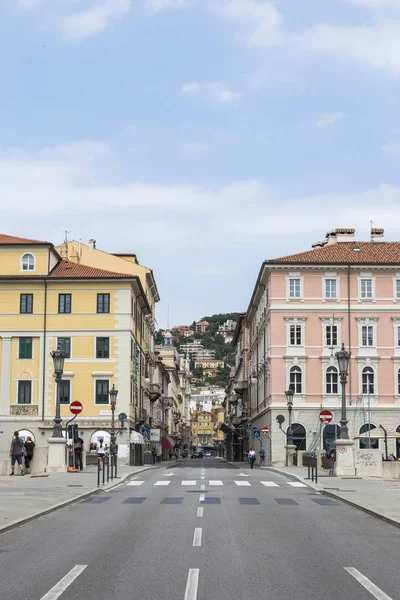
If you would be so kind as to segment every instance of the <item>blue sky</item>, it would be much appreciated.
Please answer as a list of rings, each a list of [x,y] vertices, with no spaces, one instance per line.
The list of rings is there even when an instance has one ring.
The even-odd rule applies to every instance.
[[[400,220],[400,2],[396,0],[337,0],[331,3],[308,0],[5,0],[0,4],[0,181],[1,231],[12,234],[61,242],[67,229],[70,238],[97,239],[97,246],[107,251],[136,252],[141,262],[153,268],[162,298],[157,321],[165,327],[168,303],[172,324],[189,322],[206,314],[246,309],[262,260],[307,249],[333,227],[356,227],[359,239],[368,239],[369,220],[386,229],[386,239],[399,239]]]

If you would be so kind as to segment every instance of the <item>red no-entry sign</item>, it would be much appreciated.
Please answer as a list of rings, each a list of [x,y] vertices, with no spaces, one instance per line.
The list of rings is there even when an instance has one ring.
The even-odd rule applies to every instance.
[[[81,413],[83,409],[83,406],[81,402],[77,401],[73,401],[70,405],[69,409],[72,414],[77,415]]]
[[[264,426],[262,429],[262,434],[267,435],[269,432],[269,428],[268,426]]]
[[[333,415],[331,411],[327,410],[322,410],[319,415],[319,420],[320,418],[321,423],[325,424],[329,424],[332,420],[333,419]]]

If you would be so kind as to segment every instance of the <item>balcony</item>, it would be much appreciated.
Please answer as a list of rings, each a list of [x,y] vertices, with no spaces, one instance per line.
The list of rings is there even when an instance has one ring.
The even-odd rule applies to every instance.
[[[155,384],[151,384],[150,389],[150,399],[153,403],[161,397],[161,386],[157,383],[153,383]]]
[[[245,381],[237,381],[234,385],[234,391],[239,394],[242,393],[248,389],[248,383]]]
[[[139,426],[143,425],[146,421],[147,419],[147,412],[145,409],[141,408],[136,408],[135,412],[136,414],[136,425]]]
[[[173,415],[173,419],[175,424],[179,423],[179,422],[181,419],[181,413],[179,412],[174,412]]]

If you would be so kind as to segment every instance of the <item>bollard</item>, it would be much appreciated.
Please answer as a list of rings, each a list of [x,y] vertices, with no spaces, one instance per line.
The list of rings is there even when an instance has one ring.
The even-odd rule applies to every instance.
[[[315,453],[315,482],[317,485],[318,481],[318,455],[319,454]]]
[[[110,468],[109,468],[110,466],[109,455],[106,456],[107,468],[107,483],[109,482],[110,476]]]
[[[97,486],[100,486],[100,458],[98,458],[97,465]]]
[[[105,456],[103,456],[102,464],[103,462],[102,469],[102,482],[103,486],[105,483]]]
[[[115,478],[119,478],[117,476],[117,454],[114,455],[115,469]]]
[[[113,481],[114,477],[114,455],[112,454],[110,455],[111,461],[111,481]]]
[[[308,474],[307,479],[310,480],[310,453],[307,453],[307,460]]]

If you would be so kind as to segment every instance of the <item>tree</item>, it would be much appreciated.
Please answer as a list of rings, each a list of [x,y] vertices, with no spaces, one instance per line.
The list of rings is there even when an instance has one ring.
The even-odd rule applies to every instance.
[[[158,345],[162,345],[164,341],[164,339],[163,334],[161,329],[157,331],[155,337],[155,343]]]

